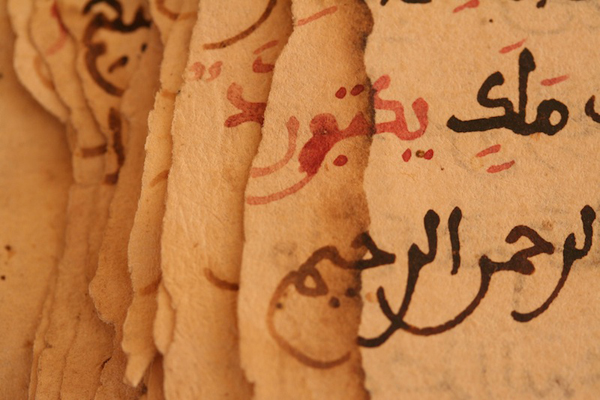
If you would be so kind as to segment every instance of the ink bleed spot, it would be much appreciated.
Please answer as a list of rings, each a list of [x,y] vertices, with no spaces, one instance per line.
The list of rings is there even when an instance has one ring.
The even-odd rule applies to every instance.
[[[345,296],[348,297],[352,298],[357,296],[357,291],[353,288],[348,288],[345,293]]]
[[[335,92],[335,96],[339,99],[343,99],[346,95],[347,92],[345,87],[340,87],[336,93]]]
[[[356,96],[363,92],[364,90],[364,86],[359,84],[355,86],[354,86],[352,90],[351,89],[351,94],[354,96]]]
[[[277,309],[282,309],[283,307],[284,306],[280,303],[277,303],[276,306]]]
[[[410,149],[406,149],[404,153],[402,155],[402,159],[406,162],[407,162],[411,159],[412,153]]]
[[[142,382],[141,386],[141,390],[140,391],[142,395],[146,394],[148,392],[148,388],[147,385]]]
[[[333,164],[337,166],[341,166],[345,165],[348,161],[348,158],[344,155],[339,155],[333,162]]]
[[[333,308],[339,308],[340,306],[340,302],[338,298],[336,297],[332,297],[329,302],[329,305]]]

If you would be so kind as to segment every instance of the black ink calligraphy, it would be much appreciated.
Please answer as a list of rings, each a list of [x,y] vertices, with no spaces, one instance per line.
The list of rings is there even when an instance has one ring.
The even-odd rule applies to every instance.
[[[571,233],[564,242],[563,257],[563,268],[560,280],[552,293],[549,297],[540,307],[533,311],[528,313],[522,313],[514,311],[512,313],[513,318],[520,322],[527,322],[535,318],[548,309],[551,303],[555,300],[565,284],[573,265],[575,261],[581,259],[587,255],[591,249],[593,233],[592,224],[596,218],[596,212],[589,206],[585,206],[581,211],[581,220],[583,225],[583,229],[585,237],[583,247],[580,249],[576,248],[576,243],[575,234]]]
[[[535,267],[529,259],[541,254],[553,254],[555,250],[554,246],[529,227],[521,225],[514,227],[506,238],[506,242],[512,244],[525,236],[533,245],[516,253],[507,262],[494,262],[485,254],[479,260],[481,279],[479,291],[468,306],[456,316],[443,324],[427,327],[417,327],[405,321],[406,316],[418,281],[420,270],[435,260],[437,253],[437,228],[439,224],[439,216],[431,209],[425,216],[424,222],[428,245],[428,252],[424,253],[415,243],[409,250],[408,278],[403,301],[397,313],[392,310],[382,286],[378,289],[377,296],[382,313],[389,319],[390,325],[384,332],[373,338],[358,338],[359,344],[366,347],[377,347],[382,345],[398,330],[403,330],[411,334],[425,336],[440,334],[456,327],[475,311],[487,293],[494,273],[504,271],[510,271],[526,275],[534,273]],[[597,216],[591,207],[586,205],[581,211],[581,218],[585,237],[583,247],[576,248],[575,234],[571,233],[565,240],[563,254],[563,270],[560,280],[552,293],[540,307],[529,313],[512,312],[512,317],[518,322],[528,322],[542,314],[558,296],[567,279],[574,262],[586,256],[591,249],[593,233],[592,224]],[[462,213],[456,207],[450,216],[448,225],[452,247],[453,268],[452,274],[456,273],[460,265],[460,253],[458,230]]]
[[[403,2],[407,4],[426,4],[431,2],[431,0],[400,0]],[[384,6],[388,3],[389,0],[381,0],[381,5]]]
[[[519,55],[519,92],[518,111],[515,111],[513,103],[507,98],[490,99],[489,94],[494,87],[504,85],[505,79],[501,72],[495,72],[485,80],[477,94],[477,102],[485,108],[504,108],[504,115],[470,120],[461,120],[453,115],[447,122],[447,127],[456,132],[478,132],[502,128],[508,129],[517,134],[526,136],[536,133],[544,133],[548,135],[554,135],[566,126],[569,116],[569,111],[566,105],[555,99],[544,100],[537,106],[537,115],[534,121],[530,123],[526,123],[526,111],[528,99],[527,91],[529,74],[537,68],[531,52],[526,47]],[[555,111],[560,115],[560,120],[554,125],[550,120],[551,116]]]
[[[599,123],[600,123],[600,114],[598,114],[595,110],[595,96],[591,96],[591,97],[588,101],[585,106],[585,114],[591,118],[594,122]]]
[[[139,7],[135,14],[133,21],[127,25],[123,20],[123,9],[120,3],[115,0],[90,0],[83,9],[83,14],[88,15],[96,4],[105,3],[115,10],[117,15],[114,19],[110,20],[102,13],[96,13],[86,28],[83,37],[83,43],[86,48],[85,58],[86,66],[93,80],[104,90],[108,93],[115,96],[122,96],[124,92],[123,88],[118,87],[103,76],[98,67],[97,61],[107,50],[107,46],[105,42],[96,42],[94,39],[97,33],[102,30],[117,31],[125,34],[137,31],[138,29],[150,27],[151,21],[145,18],[143,8]]]
[[[478,263],[480,269],[481,279],[478,291],[471,302],[453,318],[439,325],[423,327],[418,327],[407,322],[405,318],[408,311],[423,268],[435,261],[437,255],[439,215],[430,209],[423,218],[428,247],[426,253],[415,244],[410,247],[408,253],[408,274],[405,292],[398,311],[393,311],[382,286],[377,291],[377,297],[381,311],[391,324],[378,336],[370,338],[358,337],[358,344],[365,347],[378,347],[385,343],[396,331],[401,330],[415,335],[426,336],[440,334],[456,327],[466,320],[475,311],[487,294],[494,274],[502,271],[530,275],[535,272],[535,267],[531,259],[537,256],[554,254],[556,248],[532,228],[524,225],[515,226],[509,233],[504,241],[513,245],[523,238],[529,239],[531,246],[516,252],[508,261],[493,261],[486,255],[481,256]],[[314,252],[298,269],[287,274],[279,283],[270,301],[267,317],[267,323],[271,336],[283,349],[303,364],[316,368],[332,368],[347,361],[350,353],[343,354],[329,360],[319,360],[309,356],[299,347],[293,345],[278,332],[274,322],[275,314],[284,307],[282,303],[289,288],[294,288],[298,295],[312,297],[328,296],[330,292],[329,286],[317,267],[322,260],[329,260],[333,266],[357,274],[356,280],[360,282],[358,274],[376,267],[393,264],[396,260],[396,256],[379,248],[369,234],[365,232],[357,237],[351,244],[354,249],[365,249],[370,252],[371,258],[362,258],[354,262],[344,259],[336,248],[332,246],[323,247]],[[563,246],[563,266],[561,276],[555,288],[544,303],[533,311],[525,313],[512,311],[511,315],[516,322],[528,322],[544,313],[556,299],[564,286],[575,262],[587,256],[592,246],[593,232],[592,225],[596,218],[596,212],[587,204],[580,212],[584,235],[584,239],[581,248],[576,247],[576,238],[574,232],[568,235]],[[448,229],[451,243],[452,275],[457,274],[461,264],[459,227],[462,219],[462,210],[455,206],[448,219]],[[346,296],[355,297],[360,290],[360,286],[346,289]],[[328,305],[333,308],[340,308],[340,300],[333,296]]]
[[[328,360],[318,359],[310,355],[296,344],[292,344],[291,340],[279,331],[275,323],[276,316],[282,314],[286,297],[289,297],[289,289],[293,289],[300,296],[315,298],[321,298],[330,295],[330,288],[317,267],[321,262],[327,260],[336,267],[357,275],[361,271],[387,264],[392,264],[395,260],[395,255],[385,252],[377,247],[368,232],[359,235],[352,243],[352,247],[356,249],[363,248],[370,251],[372,257],[354,262],[344,259],[336,248],[332,246],[326,246],[317,250],[296,270],[292,271],[283,277],[270,300],[267,315],[267,326],[271,336],[283,350],[303,364],[318,369],[327,369],[343,364],[350,358],[350,352],[342,352],[337,356],[333,356]],[[350,286],[344,291],[344,295],[348,300],[358,301],[359,287]],[[340,307],[340,298],[333,296],[328,303],[329,307],[336,309]]]

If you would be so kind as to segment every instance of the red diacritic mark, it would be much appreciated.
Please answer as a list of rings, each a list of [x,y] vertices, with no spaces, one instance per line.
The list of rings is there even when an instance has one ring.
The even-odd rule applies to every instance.
[[[553,78],[545,79],[541,81],[541,85],[546,86],[551,86],[562,82],[568,79],[570,77],[567,75],[563,75],[558,77]]]
[[[274,64],[264,63],[259,55],[255,60],[252,66],[253,72],[258,73],[268,73],[273,71],[275,66]],[[257,55],[275,46],[279,43],[278,40],[273,40],[263,45],[256,49],[253,53]]]
[[[267,64],[263,63],[262,58],[259,56],[253,63],[252,68],[254,73],[268,73],[273,71],[275,66],[274,64]]]
[[[52,55],[59,51],[65,44],[67,40],[67,31],[60,14],[56,1],[52,5],[50,12],[52,17],[56,19],[59,27],[59,36],[55,42],[55,43],[50,46],[46,51],[46,55]]]
[[[407,162],[411,159],[412,153],[410,149],[406,149],[402,155],[402,159],[406,162]]]
[[[358,95],[364,91],[364,86],[360,84],[358,84],[352,88],[351,93],[353,96],[357,96]]]
[[[522,39],[522,40],[518,42],[504,47],[499,50],[499,53],[504,54],[508,53],[520,47],[525,43],[526,39]]]
[[[56,19],[60,27],[60,30],[66,32],[66,28],[62,20],[62,18],[59,11],[58,6],[56,1],[54,1],[51,7],[50,12],[52,17]]]
[[[347,92],[345,87],[340,87],[336,93],[335,92],[335,96],[339,99],[343,99],[346,95]]]
[[[293,185],[279,192],[270,195],[262,196],[248,196],[245,201],[250,205],[262,205],[270,203],[284,198],[292,194],[297,192],[305,186],[311,181],[314,176],[308,175],[300,181]]]
[[[497,165],[494,165],[487,168],[487,173],[497,173],[505,170],[511,168],[515,163],[514,159],[512,161]],[[498,153],[501,149],[501,144],[496,144],[485,149],[476,154],[476,157],[483,157],[491,154]]]
[[[277,45],[280,42],[277,40],[273,40],[261,46],[255,50],[254,50],[253,54],[257,55],[268,49],[273,47]]]
[[[292,116],[288,121],[286,125],[288,132],[288,149],[286,153],[282,159],[275,163],[269,166],[265,167],[253,167],[250,171],[250,176],[253,178],[259,177],[271,174],[286,165],[293,156],[295,152],[296,148],[297,137],[299,128],[299,122],[296,117]]]
[[[501,146],[500,144],[496,144],[485,149],[476,154],[476,157],[483,157],[488,155],[491,154],[499,152],[501,150]]]
[[[339,155],[333,162],[334,165],[337,166],[344,166],[348,161],[348,160],[347,156],[343,155]]]
[[[384,100],[379,97],[380,92],[388,88],[391,81],[389,75],[383,75],[373,83],[373,87],[376,91],[374,97],[374,108],[380,110],[386,110],[393,111],[396,117],[394,121],[378,123],[376,125],[376,134],[383,133],[392,133],[402,140],[413,140],[422,136],[426,131],[428,124],[428,103],[422,98],[418,98],[413,102],[412,107],[418,119],[420,126],[416,131],[409,131],[404,114],[404,108],[401,102],[394,100]]]
[[[201,79],[204,73],[206,68],[203,64],[199,62],[196,62],[190,66],[189,69],[194,75],[194,79],[198,80]]]
[[[477,8],[480,4],[479,0],[470,0],[464,4],[455,8],[452,13],[456,13],[464,10],[468,8]]]
[[[227,99],[237,108],[243,112],[230,116],[225,122],[225,127],[234,127],[246,122],[255,122],[262,125],[264,121],[264,114],[266,107],[266,103],[262,102],[250,102],[243,99],[243,88],[239,85],[233,82],[229,87],[227,93]]]
[[[433,158],[434,154],[434,153],[433,149],[429,149],[424,153],[423,158],[427,160],[431,160]]]
[[[506,170],[510,168],[516,163],[513,159],[512,161],[504,163],[503,164],[490,166],[487,170],[488,173],[497,173]]]
[[[336,6],[332,6],[314,14],[312,16],[302,19],[298,20],[297,24],[295,25],[300,26],[307,24],[316,20],[324,16],[335,13],[337,11],[338,7]]]
[[[196,62],[190,66],[189,69],[194,74],[193,79],[196,80],[202,79],[203,75],[206,70],[206,68],[204,64],[200,62]],[[206,80],[207,83],[217,78],[221,74],[221,70],[223,63],[220,61],[218,61],[209,67],[208,71],[210,76]]]
[[[223,63],[219,61],[214,63],[214,64],[210,66],[208,71],[210,76],[206,81],[209,82],[215,79],[219,76],[221,72],[221,68]]]

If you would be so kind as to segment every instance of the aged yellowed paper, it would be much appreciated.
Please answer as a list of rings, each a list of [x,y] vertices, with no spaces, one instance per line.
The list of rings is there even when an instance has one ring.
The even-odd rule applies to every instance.
[[[127,139],[124,145],[125,160],[119,174],[119,178],[109,211],[109,216],[99,257],[98,269],[89,289],[98,296],[101,292],[107,306],[104,310],[104,317],[114,325],[113,352],[111,359],[105,364],[101,378],[101,384],[94,399],[137,399],[143,391],[141,387],[134,389],[124,382],[126,363],[126,356],[121,346],[123,335],[123,326],[132,296],[132,288],[128,265],[128,242],[141,190],[141,181],[145,154],[144,150],[148,129],[148,115],[153,105],[153,99],[158,87],[159,68],[163,49],[157,29],[151,28],[146,49],[141,57],[138,71],[132,77],[129,87],[124,93],[121,108],[123,136]]]
[[[190,46],[190,52],[182,87],[177,97],[173,121],[173,164],[169,174],[167,202],[162,240],[163,280],[172,300],[175,317],[173,340],[164,357],[166,397],[172,399],[221,398],[251,399],[252,388],[243,373],[240,363],[237,326],[237,301],[243,242],[243,227],[244,193],[253,158],[259,143],[265,105],[269,93],[274,64],[290,33],[292,24],[289,0],[267,1],[259,8],[254,0],[236,0],[227,2],[201,2]]]
[[[598,123],[595,101],[600,85],[597,67],[600,20],[600,5],[596,2],[550,1],[432,1],[424,5],[392,0],[384,2],[368,0],[375,26],[368,39],[365,64],[374,89],[375,131],[365,182],[371,220],[370,234],[377,247],[388,254],[375,267],[362,273],[364,305],[359,339],[367,385],[372,399],[537,398],[595,398],[600,388],[600,331],[594,321],[600,310],[596,269],[599,258],[596,213],[600,198]]]
[[[164,354],[170,342],[173,326],[171,305],[161,280],[161,260],[160,247],[167,181],[171,164],[172,143],[171,134],[171,126],[176,95],[182,83],[187,60],[190,37],[196,21],[197,0],[185,0],[176,11],[169,2],[169,8],[159,0],[150,2],[153,18],[161,32],[161,37],[166,40],[164,44],[164,53],[160,67],[160,89],[155,95],[153,108],[148,119],[148,133],[145,147],[146,153],[139,200],[129,242],[128,253],[129,270],[131,275],[133,297],[124,326],[123,348],[128,357],[126,378],[132,385],[137,385],[157,353],[157,348]],[[156,326],[156,345],[154,335],[154,326]]]
[[[598,124],[600,1],[589,0],[0,0],[0,133],[0,321],[0,398],[60,400],[315,399],[595,399],[600,391],[600,343],[597,236],[600,193]]]
[[[101,364],[110,353],[110,345],[104,325],[98,319],[88,294],[88,285],[95,269],[94,258],[101,239],[98,234],[96,220],[108,205],[107,201],[98,201],[104,176],[104,156],[106,152],[106,143],[86,103],[83,90],[75,68],[76,48],[60,21],[60,14],[54,2],[46,0],[36,0],[31,17],[32,25],[31,37],[49,69],[58,94],[69,110],[69,119],[67,127],[72,153],[74,185],[70,189],[65,242],[65,249],[60,262],[54,291],[47,297],[43,315],[36,336],[29,394],[33,398],[58,398],[59,396],[81,398],[83,392],[92,397],[96,389],[100,369],[92,367],[96,363]],[[73,345],[82,326],[90,328],[92,333],[83,335],[93,346],[88,344],[79,352],[73,350]],[[73,375],[64,372],[69,370],[67,359],[70,353],[75,355],[75,360],[85,367],[77,368],[76,381],[68,381]]]
[[[361,234],[368,228],[368,213],[362,177],[368,160],[373,112],[369,100],[370,89],[363,63],[364,39],[371,29],[371,19],[366,5],[359,0],[293,1],[294,30],[276,65],[271,90],[266,108],[263,135],[246,190],[246,202],[244,211],[245,237],[238,313],[241,337],[242,365],[254,388],[256,399],[296,398],[315,399],[341,398],[366,399],[369,394],[364,390],[360,356],[356,340],[361,311],[360,286],[357,273],[349,268],[367,252]]]
[[[72,179],[69,151],[64,127],[38,104],[19,82],[13,67],[14,39],[7,16],[6,1],[2,0],[0,4],[0,35],[5,41],[0,48],[0,217],[0,314],[0,335],[1,341],[0,364],[0,399],[23,399],[27,397],[31,366],[34,362],[34,344],[36,332],[45,303],[56,279],[57,265],[63,251],[68,194]]]

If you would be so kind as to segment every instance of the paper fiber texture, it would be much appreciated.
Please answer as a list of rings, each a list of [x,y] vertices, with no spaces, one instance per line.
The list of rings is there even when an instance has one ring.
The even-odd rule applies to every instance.
[[[371,19],[366,5],[361,0],[293,1],[294,30],[277,62],[265,114],[263,135],[246,190],[245,219],[245,238],[238,315],[240,323],[242,365],[254,388],[256,399],[292,398],[321,399],[338,398],[367,399],[356,339],[361,310],[360,285],[357,274],[350,266],[366,253],[361,234],[368,228],[368,212],[362,182],[369,152],[372,116],[369,94],[370,89],[363,62],[364,39],[371,29]],[[343,91],[346,96],[335,96]]]
[[[371,219],[370,234],[377,248],[387,253],[373,269],[362,272],[364,305],[359,340],[367,384],[372,399],[539,398],[593,398],[600,388],[600,330],[595,320],[600,308],[597,264],[599,260],[596,213],[600,199],[598,117],[594,99],[600,89],[600,76],[597,69],[600,19],[598,2],[547,1],[432,1],[424,5],[392,0],[386,2],[368,1],[375,24],[367,43],[365,65],[374,90],[375,132],[364,183]]]
[[[173,121],[173,164],[169,174],[167,200],[162,242],[163,280],[172,300],[175,317],[173,340],[164,356],[165,394],[168,399],[223,398],[250,399],[253,390],[243,373],[240,363],[237,326],[237,300],[244,234],[243,229],[244,191],[260,138],[263,114],[269,91],[275,62],[292,29],[290,2],[285,0],[263,2],[260,8],[255,0],[238,0],[226,2],[200,2],[183,84],[177,96]]]

